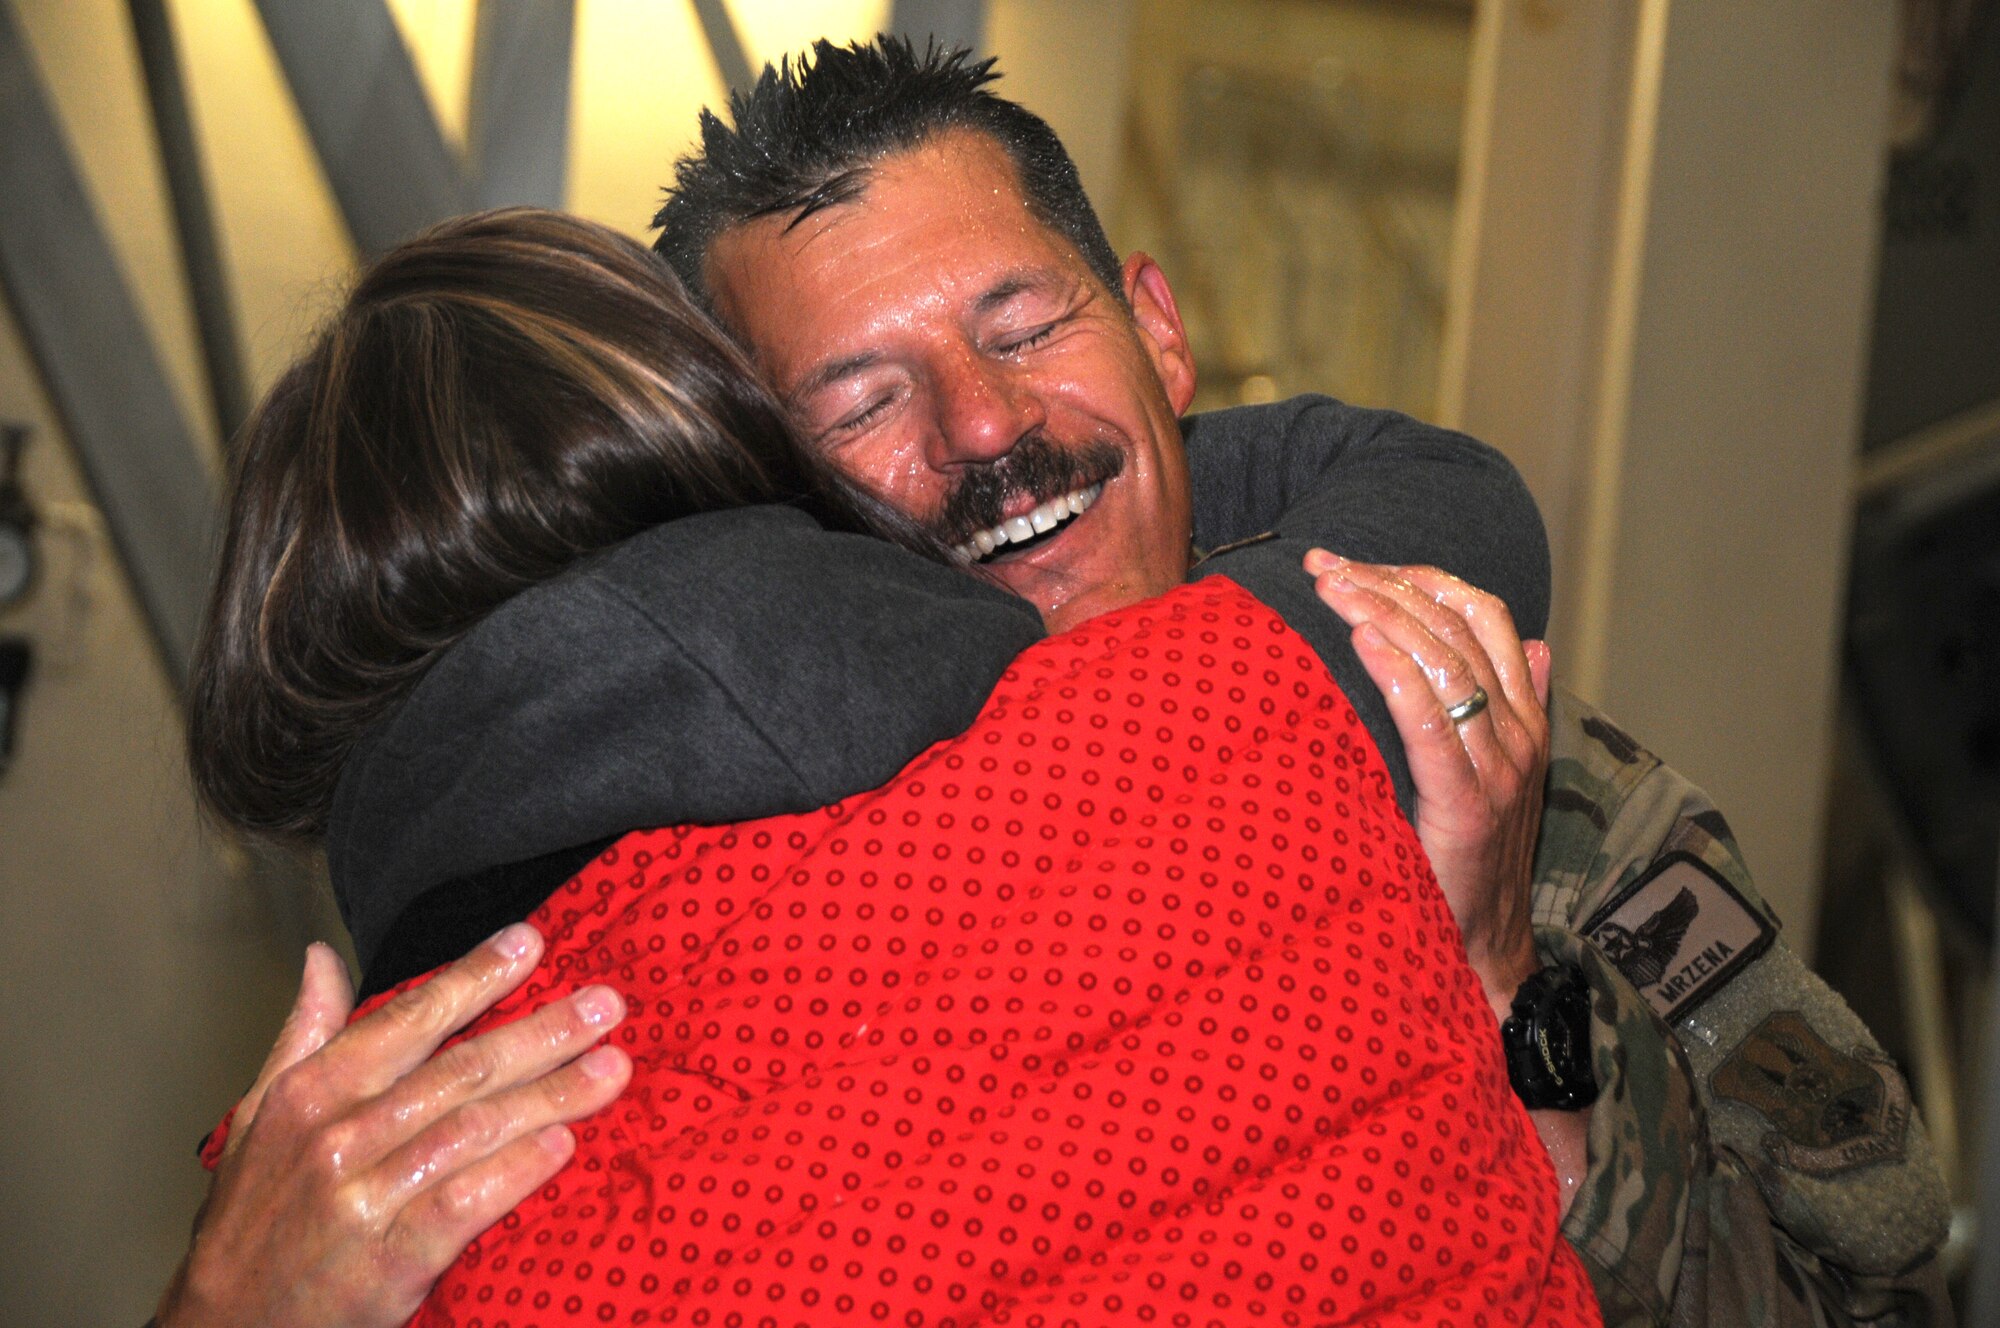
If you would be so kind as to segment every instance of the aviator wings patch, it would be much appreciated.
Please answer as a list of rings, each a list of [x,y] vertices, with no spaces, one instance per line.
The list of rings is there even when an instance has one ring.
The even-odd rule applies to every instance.
[[[1684,851],[1665,855],[1594,914],[1582,927],[1583,934],[1600,948],[1645,997],[1662,1019],[1670,1023],[1708,997],[1741,967],[1763,952],[1776,936],[1776,928],[1748,904],[1723,877],[1699,857]]]

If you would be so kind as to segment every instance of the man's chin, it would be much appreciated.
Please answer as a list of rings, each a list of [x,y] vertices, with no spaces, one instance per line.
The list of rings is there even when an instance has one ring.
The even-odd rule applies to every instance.
[[[1128,607],[1151,596],[1122,580],[1108,584],[1085,573],[1052,563],[1044,563],[1030,555],[1011,563],[992,565],[988,573],[997,583],[1035,607],[1050,634],[1066,631],[1100,615]]]
[[[1058,579],[1032,561],[1034,555],[1030,553],[1010,558],[993,558],[978,565],[980,573],[987,579],[1034,605],[1047,618],[1049,609],[1045,601],[1051,598],[1051,592]]]
[[[1168,561],[1148,546],[1133,548],[1133,542],[1120,537],[1127,527],[1112,484],[1103,491],[1104,499],[1017,552],[1004,546],[977,564],[981,575],[1035,606],[1050,633],[1062,632],[1100,615],[1128,607],[1169,590],[1185,577],[1185,560],[1168,569]]]
[[[1036,604],[1047,632],[1052,635],[1075,629],[1100,616],[1131,607],[1149,597],[1144,595],[1084,594],[1054,605]]]
[[[1063,571],[1044,564],[1042,548],[1009,557],[1005,556],[990,558],[975,565],[980,576],[1033,605],[1051,632],[1064,629],[1055,623],[1066,602],[1078,598],[1075,580]]]

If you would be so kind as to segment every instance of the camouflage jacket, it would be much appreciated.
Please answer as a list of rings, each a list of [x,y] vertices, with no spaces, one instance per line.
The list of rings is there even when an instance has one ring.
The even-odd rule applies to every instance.
[[[1951,1316],[1936,1258],[1949,1222],[1945,1190],[1903,1079],[1855,1015],[1782,943],[1777,920],[1756,892],[1724,819],[1702,793],[1586,705],[1559,692],[1552,708],[1552,755],[1547,803],[1535,867],[1534,917],[1543,958],[1582,967],[1594,993],[1592,1040],[1600,1093],[1589,1123],[1589,1167],[1564,1228],[1592,1275],[1607,1325],[1949,1324]]]

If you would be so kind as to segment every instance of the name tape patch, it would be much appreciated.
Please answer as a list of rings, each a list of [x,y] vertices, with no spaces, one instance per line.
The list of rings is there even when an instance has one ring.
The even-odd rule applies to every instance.
[[[1763,952],[1775,938],[1777,930],[1707,863],[1691,853],[1670,852],[1595,913],[1583,926],[1583,934],[1606,954],[1662,1018],[1670,1024],[1720,988],[1732,974]]]

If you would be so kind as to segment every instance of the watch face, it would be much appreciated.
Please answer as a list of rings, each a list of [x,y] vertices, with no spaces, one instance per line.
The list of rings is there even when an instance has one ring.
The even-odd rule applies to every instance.
[[[30,543],[26,532],[13,524],[0,524],[0,606],[10,605],[25,594],[33,575],[34,565]]]
[[[1591,1061],[1589,991],[1580,972],[1549,968],[1531,977],[1516,996],[1512,1015],[1501,1027],[1510,1080],[1524,1103],[1531,1108],[1578,1109],[1596,1100],[1596,1085]]]
[[[1546,1026],[1550,1056],[1562,1078],[1572,1081],[1588,1078],[1590,1067],[1588,993],[1580,986],[1564,986],[1552,1001]]]

